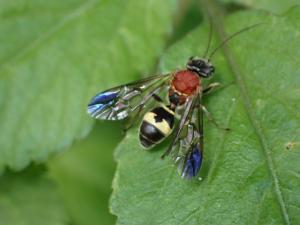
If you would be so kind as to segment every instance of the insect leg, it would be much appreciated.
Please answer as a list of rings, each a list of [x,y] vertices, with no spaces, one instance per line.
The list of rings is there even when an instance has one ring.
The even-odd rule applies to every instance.
[[[206,108],[205,106],[201,105],[200,106],[201,108],[204,113],[207,117],[209,121],[213,124],[219,129],[223,130],[228,131],[231,129],[229,128],[225,128],[220,126],[215,120],[211,114]]]
[[[216,82],[209,84],[203,91],[204,94],[206,94],[213,90],[215,88],[220,86],[221,84],[217,82]]]

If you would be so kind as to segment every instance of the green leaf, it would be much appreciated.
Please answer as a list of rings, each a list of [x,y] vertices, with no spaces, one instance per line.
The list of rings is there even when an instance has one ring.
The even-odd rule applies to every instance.
[[[113,162],[113,156],[112,151],[122,138],[122,130],[120,124],[107,123],[101,123],[95,127],[89,136],[85,139],[74,144],[69,151],[50,161],[50,174],[57,182],[64,199],[72,221],[77,225],[103,225],[114,224],[115,218],[109,213],[108,208],[109,197],[111,193],[111,183],[115,168],[115,162]]]
[[[56,187],[52,181],[46,176],[45,172],[42,172],[40,167],[31,167],[24,172],[16,174],[10,172],[6,173],[0,180],[0,224],[5,225],[68,225],[69,220],[65,213],[65,210],[57,192]]]
[[[137,78],[141,71],[148,74],[154,64],[156,56],[162,51],[166,35],[171,29],[171,16],[176,0],[148,0],[144,1],[136,0],[95,0],[85,1],[79,0],[55,1],[19,0],[21,1],[1,1],[0,6],[0,122],[2,134],[0,138],[0,172],[6,164],[11,168],[17,170],[24,168],[31,160],[38,161],[44,161],[52,153],[60,151],[69,145],[76,138],[84,137],[90,129],[93,120],[89,119],[85,112],[87,103],[91,97],[99,91],[114,85]]]
[[[300,7],[294,9],[284,16],[275,16],[262,12],[246,11],[235,14],[223,20],[217,13],[213,23],[218,25],[218,35],[226,28],[226,33],[231,34],[245,27],[263,21],[267,23],[240,35],[228,43],[223,54],[221,50],[211,59],[216,68],[214,79],[208,82],[220,81],[224,87],[204,98],[204,103],[219,123],[231,128],[230,132],[219,130],[205,120],[204,142],[205,146],[203,166],[200,175],[203,180],[185,181],[179,177],[176,167],[171,160],[160,160],[161,155],[168,145],[168,141],[158,146],[152,151],[142,151],[138,141],[138,129],[132,130],[118,147],[115,156],[118,164],[113,186],[114,191],[111,202],[112,212],[118,216],[118,224],[143,225],[157,224],[188,225],[205,224],[222,225],[245,224],[287,224],[300,224],[300,123],[299,118],[300,100],[299,52],[300,40]],[[162,71],[171,71],[184,66],[188,57],[194,55],[202,55],[207,43],[208,26],[203,26],[191,33],[167,52],[162,63]],[[217,11],[207,3],[206,11]]]
[[[299,4],[299,1],[297,0],[287,0],[283,1],[265,0],[219,0],[220,2],[227,3],[237,3],[249,8],[253,8],[266,10],[275,13],[283,13],[287,11],[291,6],[294,6]]]

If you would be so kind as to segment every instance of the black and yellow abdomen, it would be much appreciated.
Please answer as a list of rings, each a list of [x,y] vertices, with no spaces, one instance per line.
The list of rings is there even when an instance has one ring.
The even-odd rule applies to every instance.
[[[159,107],[155,108],[149,112],[146,113],[143,119],[142,123],[140,127],[140,131],[139,136],[141,145],[146,148],[149,148],[156,144],[160,142],[169,135],[172,131],[174,124],[174,112],[166,106],[161,106],[163,107]]]

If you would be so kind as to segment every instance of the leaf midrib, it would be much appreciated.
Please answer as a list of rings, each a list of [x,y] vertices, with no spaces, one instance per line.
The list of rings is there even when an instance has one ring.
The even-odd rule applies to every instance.
[[[289,215],[286,208],[286,204],[283,197],[280,186],[278,176],[272,156],[272,152],[268,146],[265,135],[261,127],[261,124],[259,120],[255,115],[249,95],[244,81],[240,70],[228,46],[224,45],[222,49],[226,60],[233,75],[235,79],[236,84],[240,91],[244,106],[250,121],[253,127],[258,138],[264,153],[267,162],[267,166],[273,180],[274,185],[274,189],[281,211],[284,220],[286,225],[291,225]],[[225,40],[227,37],[224,30],[224,26],[221,19],[223,16],[221,11],[215,1],[203,0],[204,6],[209,15],[215,15],[210,17],[212,22],[216,28],[216,32],[220,40]]]
[[[251,109],[255,108],[252,105],[246,86],[242,78],[241,73],[232,56],[228,48],[223,47],[224,55],[233,74],[235,76],[237,85],[239,88],[243,102],[245,108],[251,123],[258,138],[265,155],[269,171],[271,174],[274,183],[274,187],[278,202],[279,202],[282,213],[286,224],[288,225],[292,224],[290,222],[289,216],[287,212],[286,206],[280,187],[278,175],[275,166],[272,156],[271,157],[272,152],[269,147],[267,143],[265,135],[261,127],[261,124],[259,120],[255,115],[255,112]]]

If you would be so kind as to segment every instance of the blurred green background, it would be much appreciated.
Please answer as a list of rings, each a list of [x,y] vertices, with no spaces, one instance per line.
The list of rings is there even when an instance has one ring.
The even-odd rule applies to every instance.
[[[113,177],[116,165],[113,159],[113,151],[125,135],[122,130],[124,124],[116,122],[96,122],[88,117],[85,112],[88,100],[96,93],[106,88],[143,77],[156,72],[160,60],[166,49],[181,39],[206,19],[205,11],[202,6],[206,1],[188,0],[127,0],[97,0],[93,1],[73,0],[53,1],[31,0],[19,0],[15,1],[1,0],[0,5],[0,126],[1,131],[0,144],[0,167],[2,174],[0,181],[0,225],[106,225],[115,224],[116,218],[109,213],[109,202]],[[243,10],[262,9],[275,14],[283,13],[299,1],[266,1],[220,0],[214,2],[227,14]]]
[[[113,150],[123,137],[121,124],[115,123],[109,123],[105,122],[96,125],[88,137],[81,141],[74,143],[68,152],[66,152],[50,161],[50,175],[58,184],[63,194],[64,201],[76,224],[113,224],[114,218],[108,212],[109,197],[111,192],[111,184],[115,168],[115,164],[113,160]]]

